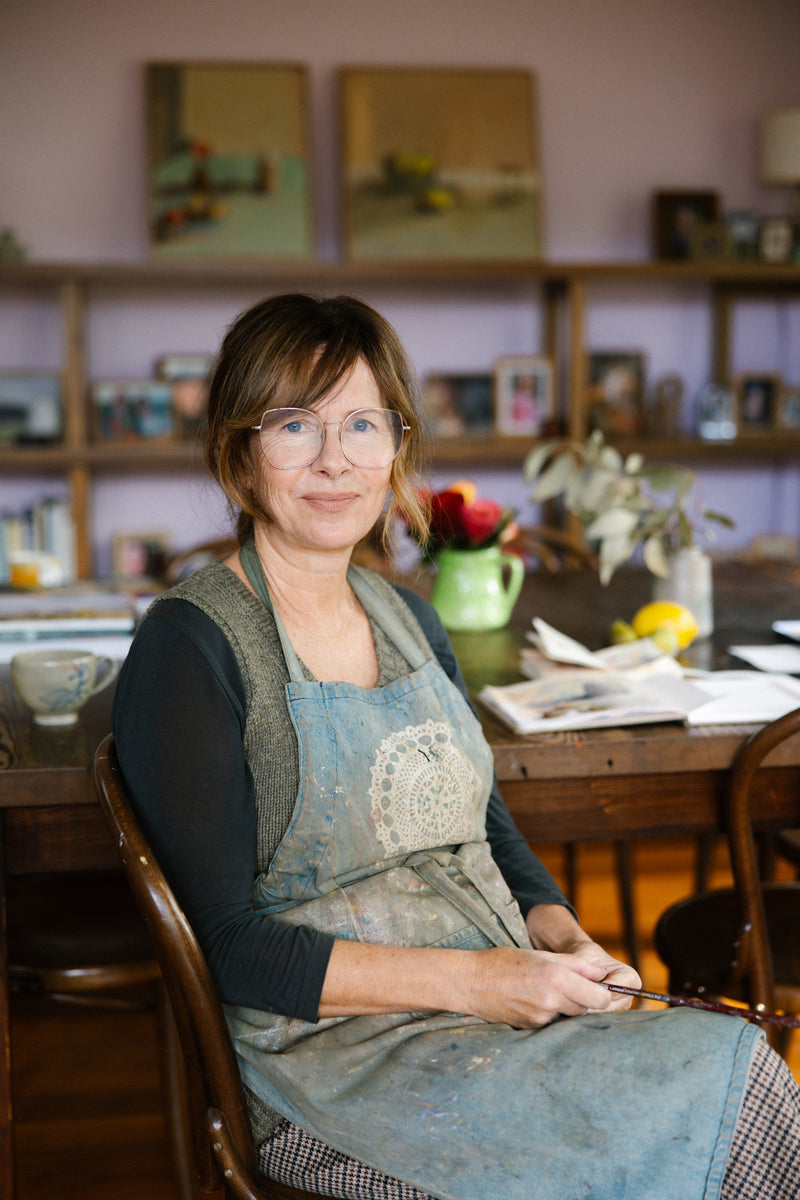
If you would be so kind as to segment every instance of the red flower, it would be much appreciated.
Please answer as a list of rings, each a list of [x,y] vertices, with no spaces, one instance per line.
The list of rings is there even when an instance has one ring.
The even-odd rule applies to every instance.
[[[496,533],[499,525],[504,516],[504,512],[500,505],[490,499],[480,498],[468,505],[464,505],[460,514],[460,519],[463,531],[472,544],[479,545],[486,541]]]
[[[458,492],[447,490],[439,493],[432,493],[430,497],[430,525],[431,535],[438,543],[443,544],[449,542],[462,535],[462,518],[465,504],[463,495]]]

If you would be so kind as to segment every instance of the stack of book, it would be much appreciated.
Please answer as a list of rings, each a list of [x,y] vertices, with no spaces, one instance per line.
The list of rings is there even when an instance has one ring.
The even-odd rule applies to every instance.
[[[0,661],[10,661],[14,654],[28,650],[79,646],[119,660],[124,658],[130,645],[139,615],[139,606],[135,598],[123,592],[105,591],[89,586],[77,585],[67,588],[0,593]]]

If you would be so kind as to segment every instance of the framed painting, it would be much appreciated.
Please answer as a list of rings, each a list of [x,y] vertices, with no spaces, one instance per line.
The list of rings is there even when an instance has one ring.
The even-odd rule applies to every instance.
[[[306,71],[303,66],[248,63],[149,63],[146,68],[146,140],[147,214],[151,256],[160,259],[308,256],[312,248],[312,217]]]
[[[537,259],[542,253],[542,195],[539,141],[537,133],[535,77],[528,71],[511,69],[346,68],[341,72],[342,166],[346,255],[351,259]]]
[[[644,355],[636,351],[589,353],[587,362],[588,414],[590,429],[598,429],[609,438],[631,436],[641,433],[643,427]]]
[[[527,355],[502,357],[495,365],[495,426],[498,433],[505,435],[538,437],[552,430],[555,414],[555,399],[552,361],[547,357]]]
[[[454,437],[490,432],[493,425],[493,383],[491,374],[455,374],[432,374],[425,381],[423,393],[427,425],[431,435],[440,438]]]

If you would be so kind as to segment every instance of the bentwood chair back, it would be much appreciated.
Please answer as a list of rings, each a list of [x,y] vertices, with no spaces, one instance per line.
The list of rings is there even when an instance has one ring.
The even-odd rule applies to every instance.
[[[109,735],[96,750],[94,769],[100,802],[135,899],[147,926],[167,987],[179,1035],[186,1070],[188,1107],[199,1191],[212,1193],[223,1187],[225,1195],[239,1200],[301,1200],[312,1195],[268,1179],[257,1172],[255,1149],[248,1120],[243,1089],[222,1008],[198,942],[139,827],[128,800],[114,750],[113,739]]]
[[[757,782],[769,787],[769,765],[763,761],[787,739],[800,736],[800,707],[758,730],[741,746],[730,769],[726,800],[727,837],[735,887],[708,891],[678,902],[660,916],[655,931],[656,949],[670,971],[670,990],[683,995],[700,995],[709,998],[725,996],[745,1001],[750,1008],[800,1013],[800,882],[762,882],[750,814],[751,794]],[[786,1039],[775,1025],[764,1026],[771,1044],[785,1053]]]

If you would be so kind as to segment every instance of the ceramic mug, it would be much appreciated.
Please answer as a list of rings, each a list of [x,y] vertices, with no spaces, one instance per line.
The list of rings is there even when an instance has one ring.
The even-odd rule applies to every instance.
[[[11,677],[17,693],[30,709],[37,724],[49,726],[63,726],[75,723],[80,709],[90,697],[110,684],[116,676],[118,668],[112,659],[81,650],[59,649],[41,649],[17,654],[11,659]]]

